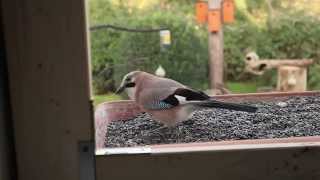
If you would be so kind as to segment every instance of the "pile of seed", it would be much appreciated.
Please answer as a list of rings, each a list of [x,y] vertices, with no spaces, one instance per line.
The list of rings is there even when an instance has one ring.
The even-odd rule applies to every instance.
[[[231,111],[223,109],[206,109],[195,113],[192,118],[179,124],[173,128],[167,128],[152,120],[148,114],[144,113],[138,115],[135,119],[115,121],[108,125],[107,130],[105,147],[124,147],[142,145],[177,143],[198,142],[213,141],[248,139],[275,138],[307,136],[311,136],[320,135],[320,96],[314,96],[312,97],[292,97],[284,101],[264,102],[247,102],[244,104],[250,104],[259,108],[256,113],[250,113],[235,111]]]

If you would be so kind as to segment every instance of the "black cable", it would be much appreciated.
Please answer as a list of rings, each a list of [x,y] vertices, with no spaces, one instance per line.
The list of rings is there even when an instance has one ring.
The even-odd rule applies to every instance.
[[[94,31],[103,29],[107,29],[109,28],[122,31],[133,32],[138,32],[145,33],[154,32],[158,32],[162,30],[169,30],[168,28],[164,28],[148,29],[133,29],[121,27],[112,25],[105,24],[103,25],[97,25],[90,27],[90,31]]]

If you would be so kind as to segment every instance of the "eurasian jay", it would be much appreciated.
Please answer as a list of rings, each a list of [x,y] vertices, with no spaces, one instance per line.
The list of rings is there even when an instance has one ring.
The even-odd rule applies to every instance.
[[[189,119],[195,111],[205,108],[220,108],[239,111],[254,112],[258,109],[253,106],[231,103],[217,101],[212,99],[206,94],[200,91],[194,90],[178,82],[171,79],[159,77],[142,71],[134,71],[125,75],[116,93],[120,93],[125,90],[130,98],[136,102],[142,110],[151,115],[152,119],[161,123],[168,127],[173,127],[178,123]]]

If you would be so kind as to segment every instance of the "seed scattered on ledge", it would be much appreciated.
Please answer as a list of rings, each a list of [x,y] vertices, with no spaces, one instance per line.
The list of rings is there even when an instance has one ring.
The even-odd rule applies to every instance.
[[[246,102],[246,104],[252,104],[260,109],[255,113],[250,113],[220,109],[206,109],[195,113],[192,118],[179,124],[173,128],[167,128],[152,120],[148,114],[144,113],[140,114],[134,119],[123,121],[123,120],[112,122],[108,125],[107,130],[105,147],[123,147],[143,145],[181,143],[215,141],[229,140],[250,139],[273,138],[295,137],[304,136],[313,136],[320,135],[320,96],[312,97],[292,97],[280,102],[283,105],[279,105],[279,101],[269,102]]]

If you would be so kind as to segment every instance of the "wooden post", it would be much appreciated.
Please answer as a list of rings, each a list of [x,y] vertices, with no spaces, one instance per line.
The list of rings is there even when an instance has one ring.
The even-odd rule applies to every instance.
[[[260,59],[258,55],[253,52],[251,52],[246,55],[245,62],[246,66],[244,71],[257,75],[262,75],[268,70],[273,68],[277,68],[278,72],[278,77],[277,90],[280,91],[307,91],[307,67],[314,63],[313,59]]]
[[[220,15],[220,25],[221,23],[219,30],[215,32],[212,32],[208,27],[209,39],[209,59],[210,79],[210,88],[215,91],[216,91],[216,87],[220,84],[221,85],[223,85],[223,66],[224,68],[223,61],[223,35],[222,20]],[[209,11],[215,10],[219,10],[221,15],[221,0],[209,0]],[[219,93],[221,92],[217,92],[215,93]]]
[[[10,104],[8,96],[9,96],[8,87],[9,85],[7,79],[7,67],[6,69],[7,62],[5,56],[4,57],[6,48],[5,47],[3,27],[2,20],[2,15],[0,15],[0,56],[0,112],[0,180],[18,179],[15,175],[15,167],[14,160],[15,162],[14,153],[14,146],[13,133],[12,124],[10,116]],[[1,8],[1,3],[0,6]]]
[[[85,0],[72,0],[68,1],[62,0],[6,0],[1,2],[1,8],[6,47],[6,54],[8,62],[8,73],[10,93],[10,100],[14,130],[15,150],[17,165],[17,175],[19,180],[83,180],[84,174],[89,172],[81,170],[89,164],[82,163],[87,156],[81,156],[85,151],[89,152],[91,147],[79,149],[84,142],[93,142],[93,117],[91,101],[89,50]]]
[[[280,66],[278,69],[278,77],[277,90],[280,91],[289,91],[293,92],[302,91],[306,91],[307,89],[307,69],[306,67],[286,66]]]

